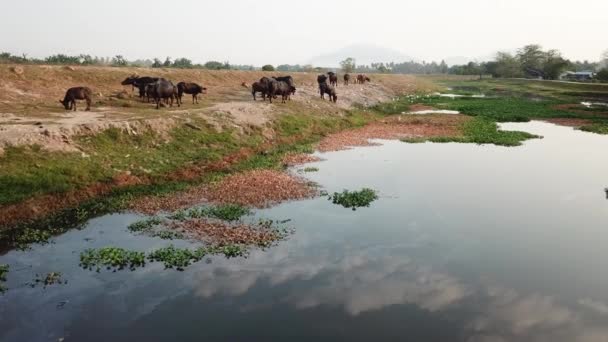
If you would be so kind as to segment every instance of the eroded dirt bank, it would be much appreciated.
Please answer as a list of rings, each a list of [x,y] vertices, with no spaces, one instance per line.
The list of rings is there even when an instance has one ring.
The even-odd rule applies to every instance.
[[[432,135],[452,130],[459,119],[447,120],[444,127],[428,118],[418,121],[391,119],[374,122],[383,117],[367,109],[381,102],[387,102],[402,94],[434,90],[434,85],[429,80],[403,75],[371,75],[372,83],[338,87],[339,101],[337,105],[320,99],[316,92],[316,74],[293,73],[298,89],[297,94],[287,104],[253,101],[249,89],[242,86],[242,82],[250,83],[263,76],[281,74],[256,72],[81,67],[68,69],[64,67],[25,66],[22,74],[15,74],[6,66],[0,66],[1,87],[11,90],[0,94],[0,145],[7,149],[37,145],[48,153],[55,153],[62,168],[61,158],[68,158],[70,167],[95,166],[88,160],[96,160],[105,171],[103,181],[93,182],[81,180],[66,191],[41,190],[39,194],[11,203],[0,204],[0,226],[5,228],[37,221],[101,196],[112,196],[116,189],[143,188],[152,193],[166,182],[196,183],[210,173],[235,173],[234,165],[253,160],[268,159],[255,168],[301,162],[297,160],[273,161],[267,151],[280,155],[287,153],[281,146],[289,146],[330,134],[318,147],[322,150],[364,144],[370,139]],[[209,92],[198,105],[192,104],[190,98],[185,97],[183,106],[155,110],[152,104],[142,102],[133,95],[130,88],[121,86],[120,81],[132,74],[162,76],[176,81],[187,80],[198,82],[209,88]],[[92,111],[65,112],[57,101],[67,87],[86,84],[96,93]],[[7,175],[10,185],[20,181],[21,169],[14,178],[11,172],[23,167],[32,169],[32,175],[45,174],[47,160],[35,160],[45,152],[34,152],[33,158],[22,165],[16,162],[14,149],[10,159],[2,155],[5,149],[0,149],[0,161],[9,160],[12,164],[0,169],[0,178]],[[311,195],[285,177],[283,186],[293,187],[282,195],[272,189],[266,198],[272,202]],[[187,203],[202,199],[220,203],[235,202],[240,195],[230,199],[216,197],[208,188],[203,196],[188,199]],[[97,151],[89,138],[106,132],[110,127],[116,130],[102,141],[104,150]],[[171,158],[180,154],[193,155],[193,159],[171,164]],[[157,164],[174,165],[161,172],[145,169]],[[183,140],[168,154],[163,148],[179,138]],[[155,204],[154,197],[147,197],[150,210],[167,209]],[[242,180],[229,187],[236,195],[244,190],[237,185],[246,183]],[[345,131],[341,136],[339,131],[375,121],[368,127]],[[87,176],[86,172],[81,175],[66,169],[77,177]],[[195,188],[186,194],[200,195]],[[95,213],[103,212],[104,208],[94,208]],[[120,203],[119,208],[135,207]],[[253,199],[242,204],[255,205]]]

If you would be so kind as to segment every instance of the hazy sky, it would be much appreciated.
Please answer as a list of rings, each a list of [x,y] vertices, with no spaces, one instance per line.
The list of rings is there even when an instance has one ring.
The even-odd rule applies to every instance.
[[[147,1],[117,0],[86,1],[80,0],[2,0],[0,15],[0,50],[38,57],[58,53],[110,56],[121,54],[130,59],[160,57],[186,57],[198,62],[217,60],[240,64],[287,64],[305,63],[313,57],[355,43],[369,43],[398,50],[417,59],[436,60],[452,56],[485,57],[500,49],[512,50],[528,43],[538,43],[547,48],[559,48],[567,58],[598,60],[602,51],[608,49],[608,0],[471,0],[451,1],[375,0],[371,1],[355,0],[338,1],[324,0],[276,1],[216,0]]]

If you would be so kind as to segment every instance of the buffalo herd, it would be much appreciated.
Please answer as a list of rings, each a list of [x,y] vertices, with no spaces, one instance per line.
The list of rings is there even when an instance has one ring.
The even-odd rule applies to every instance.
[[[182,104],[182,98],[184,94],[192,95],[192,104],[198,104],[198,94],[207,94],[207,89],[196,83],[188,82],[180,82],[175,85],[169,80],[163,78],[133,75],[122,81],[121,85],[131,85],[133,89],[137,88],[140,99],[149,102],[153,100],[157,109],[166,104],[172,107],[175,101],[178,107]],[[250,86],[254,102],[258,92],[264,101],[268,99],[270,103],[280,96],[282,104],[287,102],[296,92],[295,82],[292,76],[282,76],[278,77],[264,77]],[[68,110],[76,110],[76,100],[85,100],[87,104],[86,111],[90,110],[92,99],[92,90],[86,87],[74,87],[67,90],[64,99],[59,102]],[[321,98],[325,100],[325,95],[329,96],[330,101],[337,102],[338,75],[332,71],[317,76],[318,87]],[[369,77],[359,74],[354,79],[356,84],[364,84],[371,81]],[[351,75],[347,73],[343,75],[344,85],[349,86]],[[243,81],[242,85],[249,88],[248,84]]]

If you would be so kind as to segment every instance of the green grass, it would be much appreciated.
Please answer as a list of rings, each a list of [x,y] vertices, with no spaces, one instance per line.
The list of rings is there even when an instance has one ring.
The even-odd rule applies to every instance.
[[[335,204],[340,205],[346,208],[350,208],[354,210],[361,207],[369,207],[370,204],[378,198],[376,191],[368,188],[364,188],[358,191],[353,191],[345,190],[341,193],[336,192],[327,199],[331,200]]]
[[[318,172],[319,170],[319,168],[315,167],[307,167],[302,170],[307,173],[312,172]]]
[[[433,137],[425,138],[412,138],[402,139],[402,141],[410,143],[432,142],[439,143],[455,142],[460,143],[491,144],[502,146],[520,146],[522,141],[540,137],[526,132],[512,131],[503,131],[498,129],[498,124],[494,121],[488,118],[482,117],[477,117],[464,123],[462,127],[462,136]]]
[[[583,131],[588,132],[606,135],[608,134],[608,122],[596,122],[596,123],[585,125],[579,128],[579,129]]]

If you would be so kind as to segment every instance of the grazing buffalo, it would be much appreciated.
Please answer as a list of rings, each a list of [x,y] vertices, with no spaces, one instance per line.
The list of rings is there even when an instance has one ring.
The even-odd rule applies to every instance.
[[[359,74],[356,79],[356,83],[363,84],[365,84],[367,82],[371,82],[370,78],[365,75]]]
[[[295,83],[292,76],[283,76],[279,77],[273,77],[274,80],[286,82],[290,87],[293,87],[293,95],[295,95],[295,89],[296,91],[295,84]]]
[[[63,105],[66,110],[72,110],[77,111],[76,104],[76,100],[86,100],[87,106],[85,110],[89,111],[90,109],[92,93],[91,89],[84,87],[74,87],[67,90],[65,96],[63,100],[59,100]]]
[[[178,93],[177,88],[172,82],[167,80],[161,77],[159,80],[153,83],[148,85],[146,88],[148,95],[154,98],[156,105],[156,109],[159,109],[161,100],[165,100],[170,101],[171,108],[175,99],[179,108],[181,102]]]
[[[261,93],[264,101],[266,100],[266,96],[268,92],[268,83],[254,82],[251,86],[251,91],[254,101],[256,101],[256,93]]]
[[[198,94],[206,94],[207,90],[207,88],[201,86],[195,83],[179,82],[177,85],[178,97],[180,102],[182,102],[182,97],[184,93],[193,95],[192,96],[192,100],[193,104],[196,102],[198,105]]]
[[[137,87],[139,91],[139,95],[143,102],[143,100],[146,95],[146,89],[147,85],[158,81],[160,78],[146,77],[148,76],[140,77],[136,75],[132,76],[128,77],[120,83],[123,85],[132,85],[132,87]],[[148,101],[149,103],[149,96]]]
[[[272,103],[272,98],[280,95],[282,98],[282,103],[286,103],[286,100],[289,99],[291,94],[295,93],[295,87],[291,85],[284,81],[278,81],[274,79],[269,83],[268,94],[270,103]]]
[[[333,72],[328,72],[329,79],[331,87],[332,86],[338,87],[338,75]]]
[[[343,77],[344,81],[344,85],[349,85],[350,79],[351,78],[350,74],[346,73]]]
[[[320,83],[319,86],[320,94],[322,99],[324,99],[325,94],[329,95],[330,101],[333,101],[335,104],[337,101],[337,96],[336,91],[334,87],[325,83]]]

